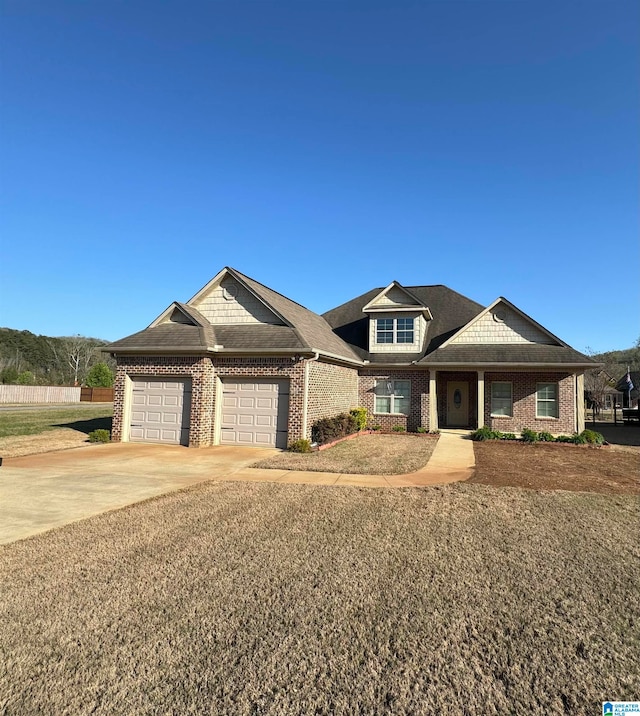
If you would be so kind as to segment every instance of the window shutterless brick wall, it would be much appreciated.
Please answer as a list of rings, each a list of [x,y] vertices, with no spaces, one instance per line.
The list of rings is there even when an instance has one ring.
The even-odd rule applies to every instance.
[[[424,370],[420,371],[411,371],[395,370],[389,371],[361,370],[359,383],[360,405],[369,411],[369,425],[381,425],[383,429],[388,430],[398,425],[402,426],[409,431],[414,431],[419,427],[429,428],[429,372]],[[375,413],[375,385],[377,380],[410,380],[410,407],[408,416],[396,414],[391,415]]]
[[[154,378],[162,379],[181,378],[190,378],[192,383],[191,406],[189,432],[189,447],[199,447],[209,445],[211,432],[213,396],[213,368],[208,358],[190,356],[176,357],[141,356],[139,357],[119,357],[114,385],[114,410],[112,430],[112,440],[118,442],[122,440],[125,425],[123,426],[126,384],[126,377],[147,379]]]
[[[341,413],[347,412],[352,408],[359,406],[358,380],[358,373],[357,369],[316,361],[308,361],[308,396],[306,437],[311,438],[311,427],[315,421],[327,417],[332,417]]]
[[[575,379],[572,374],[562,373],[530,373],[486,372],[485,377],[485,420],[487,425],[496,430],[518,433],[524,428],[556,434],[571,434],[576,430],[575,401]],[[538,383],[558,383],[558,418],[536,418],[536,387]],[[513,417],[491,417],[491,381],[512,382]]]

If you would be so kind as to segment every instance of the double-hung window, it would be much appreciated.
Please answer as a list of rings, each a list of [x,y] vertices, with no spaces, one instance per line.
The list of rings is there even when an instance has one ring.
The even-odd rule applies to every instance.
[[[491,382],[491,416],[512,417],[513,415],[512,382]]]
[[[557,418],[559,414],[558,409],[558,383],[538,383],[536,391],[536,417],[548,417]]]
[[[414,341],[414,318],[379,318],[376,322],[376,343],[381,344],[412,344]]]
[[[410,403],[410,381],[406,380],[377,380],[375,387],[375,413],[390,414],[401,414],[408,415]]]

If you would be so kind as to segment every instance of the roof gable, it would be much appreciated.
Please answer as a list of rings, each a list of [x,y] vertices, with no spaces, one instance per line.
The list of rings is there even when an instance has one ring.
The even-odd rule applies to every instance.
[[[251,324],[290,325],[278,311],[248,285],[241,275],[226,266],[222,271],[218,274],[194,296],[187,302],[189,306],[196,308],[212,325],[242,325]]]
[[[208,326],[209,322],[194,308],[178,302],[174,302],[150,324],[149,328],[155,327],[169,323],[195,326],[202,327]]]
[[[451,345],[510,344],[538,344],[567,346],[563,342],[503,297],[499,298],[482,311],[443,343],[442,348]]]
[[[394,281],[373,297],[362,309],[363,312],[382,311],[391,311],[398,310],[402,311],[411,310],[424,312],[428,320],[432,318],[429,308],[411,292],[396,281]]]

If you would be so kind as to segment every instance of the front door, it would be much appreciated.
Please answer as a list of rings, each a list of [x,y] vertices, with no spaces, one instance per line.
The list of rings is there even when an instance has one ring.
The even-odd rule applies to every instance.
[[[469,383],[465,381],[447,381],[447,427],[468,427],[469,423]]]

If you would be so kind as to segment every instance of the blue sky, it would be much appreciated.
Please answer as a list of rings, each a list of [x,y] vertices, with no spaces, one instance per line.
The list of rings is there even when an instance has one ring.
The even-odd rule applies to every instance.
[[[445,284],[486,306],[501,294],[576,348],[602,350],[630,347],[640,335],[638,208],[640,5],[637,1],[466,0],[358,2],[330,0],[189,2],[4,0],[0,25],[2,52],[0,325],[50,335],[84,334],[115,340],[145,327],[174,300],[186,301],[227,264],[320,313],[394,278],[405,285]]]

